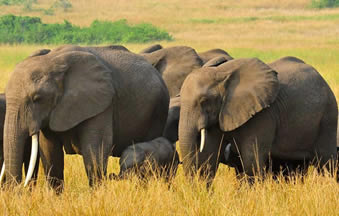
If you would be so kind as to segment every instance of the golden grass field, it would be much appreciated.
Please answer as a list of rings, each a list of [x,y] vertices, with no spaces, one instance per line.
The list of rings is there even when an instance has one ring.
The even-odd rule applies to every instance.
[[[268,62],[287,55],[295,56],[314,66],[325,78],[337,96],[339,95],[339,9],[330,9],[318,10],[309,8],[310,0],[260,0],[256,1],[246,0],[231,1],[209,0],[164,0],[160,1],[150,0],[96,0],[71,0],[73,7],[69,12],[57,11],[54,16],[47,16],[39,12],[23,12],[20,6],[0,6],[0,15],[8,14],[41,16],[44,22],[61,22],[66,19],[75,24],[83,26],[89,25],[94,19],[107,20],[127,19],[131,23],[149,22],[168,31],[176,40],[169,42],[160,42],[163,46],[186,45],[194,47],[198,52],[214,48],[221,48],[227,51],[234,57],[257,57]],[[88,187],[87,179],[81,157],[67,155],[65,159],[65,192],[58,197],[47,187],[41,170],[37,186],[31,192],[21,186],[8,190],[0,190],[0,212],[6,215],[294,215],[339,215],[339,185],[335,180],[327,175],[321,176],[311,167],[303,184],[299,178],[295,183],[287,183],[281,179],[277,182],[269,179],[263,183],[255,183],[253,187],[238,182],[233,170],[221,165],[211,191],[206,191],[202,183],[196,181],[192,184],[186,181],[181,168],[170,189],[161,181],[151,181],[145,186],[140,185],[136,179],[129,181],[115,182],[105,181],[102,186],[94,189]],[[0,45],[0,92],[3,91],[10,73],[16,64],[36,49],[56,46],[22,45]],[[138,51],[150,44],[123,44],[133,51]],[[109,172],[118,172],[117,159],[110,159]],[[38,0],[39,7],[47,8],[52,4],[53,0]]]

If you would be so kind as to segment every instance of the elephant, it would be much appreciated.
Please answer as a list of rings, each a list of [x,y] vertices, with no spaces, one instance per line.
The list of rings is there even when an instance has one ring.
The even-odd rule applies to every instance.
[[[108,156],[120,157],[123,151],[134,142],[144,142],[161,136],[166,122],[169,104],[169,95],[165,84],[156,69],[143,58],[120,47],[83,47],[71,45],[65,45],[52,50],[47,53],[38,51],[36,55],[27,58],[17,65],[12,73],[6,86],[6,102],[7,110],[5,118],[4,135],[4,151],[6,180],[13,182],[20,182],[22,177],[20,165],[22,161],[24,142],[28,137],[32,137],[32,148],[38,147],[44,169],[49,185],[58,192],[62,192],[64,185],[64,159],[63,146],[71,144],[75,152],[82,155],[90,187],[99,183],[106,174]],[[36,137],[39,132],[39,141]]]
[[[127,148],[122,154],[120,158],[120,172],[117,176],[115,173],[110,174],[110,179],[114,179],[116,180],[123,179],[128,176],[129,173],[135,172],[141,174],[139,177],[144,178],[148,176],[154,174],[146,171],[152,171],[156,170],[165,172],[157,173],[160,176],[164,177],[168,181],[175,176],[179,162],[179,156],[176,150],[176,142],[178,139],[178,128],[180,109],[180,97],[170,98],[170,102],[167,120],[162,136],[150,141],[136,144]],[[153,168],[150,170],[144,167],[143,166],[145,162],[150,162]]]
[[[176,143],[171,142],[167,138],[163,137],[159,137],[149,141],[145,142],[137,143],[126,148],[123,152],[121,156],[119,161],[120,167],[120,172],[118,175],[112,174],[110,175],[110,179],[118,180],[128,178],[132,173],[137,174],[138,177],[143,180],[147,180],[149,176],[150,177],[154,176],[159,177],[163,177],[168,182],[175,176],[179,162],[179,156],[176,150]]]
[[[3,153],[3,137],[4,125],[6,110],[6,105],[5,94],[0,94],[0,167],[3,167],[4,156]],[[25,141],[24,152],[23,161],[26,177],[28,174],[28,170],[30,158],[31,150],[31,141],[32,140],[28,139]],[[37,156],[37,162],[35,167],[33,171],[30,175],[32,176],[31,179],[34,184],[35,184],[38,176],[39,160],[39,153]],[[4,176],[4,172],[1,172],[0,178],[1,180]]]
[[[183,84],[180,95],[179,143],[185,175],[189,177],[197,173],[206,178],[208,187],[212,182],[220,161],[234,167],[239,177],[245,176],[250,182],[257,173],[261,177],[270,160],[275,161],[281,160],[293,163],[300,161],[308,163],[319,163],[320,167],[324,167],[327,162],[335,158],[337,153],[336,147],[338,110],[335,96],[326,82],[315,69],[298,58],[292,57],[284,57],[271,63],[267,64],[256,58],[237,59],[201,68],[188,75]],[[229,158],[223,160],[222,151],[227,148],[231,148]]]
[[[209,60],[216,57],[221,56],[225,57],[228,60],[233,58],[227,54],[228,53],[220,49],[216,49],[205,52],[198,54],[193,48],[185,46],[177,46],[165,48],[158,44],[156,44],[141,51],[139,55],[143,56],[146,60],[150,62],[161,74],[168,88],[169,92],[171,98],[179,94],[182,85],[185,79],[190,73],[196,69],[200,68]],[[201,54],[203,56],[198,56]]]

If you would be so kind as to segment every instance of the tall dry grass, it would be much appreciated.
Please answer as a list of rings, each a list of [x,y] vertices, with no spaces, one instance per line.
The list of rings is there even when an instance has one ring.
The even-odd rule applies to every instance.
[[[18,15],[32,15],[41,16],[44,22],[61,22],[65,19],[82,26],[89,25],[94,19],[113,20],[125,18],[131,23],[148,22],[167,30],[174,36],[175,41],[162,43],[164,46],[187,45],[202,51],[213,48],[221,48],[227,50],[233,57],[259,57],[267,63],[285,55],[297,56],[317,68],[329,83],[335,94],[339,97],[339,77],[338,73],[339,63],[339,54],[338,9],[316,10],[308,8],[309,0],[268,0],[252,1],[248,0],[232,1],[208,0],[164,0],[160,1],[150,0],[113,0],[72,0],[73,7],[70,12],[56,11],[56,16],[47,16],[38,11],[25,12],[18,6],[8,7],[0,6],[0,15],[11,13]],[[37,186],[31,192],[21,186],[8,190],[0,190],[0,211],[5,215],[294,215],[339,215],[339,187],[335,180],[327,175],[318,175],[315,169],[311,168],[303,183],[299,177],[295,183],[288,183],[281,179],[274,181],[269,178],[264,183],[255,183],[251,188],[246,184],[240,184],[235,175],[234,171],[221,164],[211,190],[207,192],[203,184],[187,182],[180,167],[178,174],[170,188],[162,181],[151,181],[145,187],[135,180],[115,182],[105,181],[102,186],[95,189],[89,189],[81,156],[67,156],[65,158],[65,192],[57,197],[47,186],[41,170]],[[2,91],[14,66],[35,50],[44,47],[37,45],[0,45],[0,91]],[[149,44],[125,44],[131,51],[138,51]],[[109,161],[109,172],[118,172],[117,158]],[[53,0],[38,0],[40,7],[47,8],[52,4]]]
[[[31,191],[22,187],[16,187],[11,190],[0,191],[0,211],[8,215],[261,215],[338,215],[339,187],[335,180],[327,175],[319,176],[314,168],[310,168],[309,173],[303,181],[298,177],[294,183],[288,183],[282,177],[275,181],[268,177],[264,183],[255,182],[253,186],[242,184],[235,178],[234,171],[222,165],[211,188],[208,192],[203,183],[195,179],[191,183],[186,180],[181,169],[170,187],[161,180],[152,180],[146,184],[142,184],[135,178],[124,181],[105,181],[100,187],[93,189],[88,187],[80,157],[76,156],[66,157],[66,168],[65,173],[67,185],[64,193],[57,197],[52,191],[47,189],[46,183],[40,178],[38,182],[38,186]],[[110,171],[116,170],[110,161]]]

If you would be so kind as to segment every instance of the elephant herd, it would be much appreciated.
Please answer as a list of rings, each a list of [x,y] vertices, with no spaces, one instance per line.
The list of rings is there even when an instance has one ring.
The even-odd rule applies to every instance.
[[[17,65],[11,74],[4,93],[0,98],[1,139],[0,158],[2,163],[1,182],[18,183],[22,181],[22,167],[24,163],[26,175],[25,185],[36,179],[40,158],[50,186],[60,193],[64,186],[64,153],[82,155],[90,187],[98,183],[106,176],[109,156],[120,157],[120,174],[110,174],[110,179],[122,179],[132,172],[138,172],[143,179],[148,174],[145,167],[146,160],[168,180],[174,176],[180,162],[175,143],[179,139],[180,156],[187,179],[198,173],[207,179],[208,186],[212,181],[221,163],[234,167],[238,176],[252,177],[270,171],[276,174],[282,171],[286,174],[307,170],[309,165],[317,165],[320,170],[333,168],[337,155],[337,129],[338,111],[336,99],[328,84],[313,67],[294,57],[285,57],[270,63],[265,63],[257,58],[247,58],[233,59],[225,50],[215,49],[200,53],[187,46],[163,47],[157,44],[135,53],[122,46],[83,47],[71,45],[62,46],[52,50],[44,49],[36,51]]]

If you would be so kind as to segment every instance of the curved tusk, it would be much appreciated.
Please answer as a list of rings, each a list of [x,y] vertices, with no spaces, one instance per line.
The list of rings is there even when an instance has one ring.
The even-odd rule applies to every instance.
[[[224,153],[225,161],[228,161],[230,154],[231,143],[228,143],[228,144],[225,149]]]
[[[29,166],[25,181],[24,186],[25,187],[26,187],[31,179],[36,163],[38,150],[38,135],[36,134],[35,133],[32,137],[32,143],[31,154],[30,159]]]
[[[3,162],[3,163],[0,175],[0,185],[2,183],[5,175],[4,176],[5,172],[5,162]]]
[[[200,152],[202,152],[205,144],[205,139],[206,131],[204,127],[202,130],[201,128],[201,139],[200,148]]]

